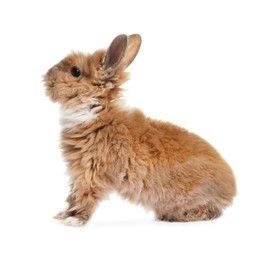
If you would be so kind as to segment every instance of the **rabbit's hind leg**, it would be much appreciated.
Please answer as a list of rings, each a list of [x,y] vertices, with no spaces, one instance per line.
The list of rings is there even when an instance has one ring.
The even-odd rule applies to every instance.
[[[218,217],[222,214],[222,210],[217,207],[216,205],[209,203],[206,205],[200,206],[190,209],[186,209],[183,214],[184,221],[194,221],[209,220],[214,219]]]
[[[208,204],[200,206],[193,207],[187,206],[189,207],[179,206],[175,206],[174,208],[170,209],[167,211],[157,210],[156,213],[158,220],[164,221],[175,222],[185,222],[196,221],[209,220],[214,219],[218,217],[222,214],[222,210],[218,208],[215,204],[208,203]]]

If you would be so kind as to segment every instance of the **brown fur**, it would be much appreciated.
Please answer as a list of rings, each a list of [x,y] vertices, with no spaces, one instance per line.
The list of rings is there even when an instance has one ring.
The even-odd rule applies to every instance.
[[[61,137],[61,143],[71,180],[71,192],[67,199],[70,206],[56,217],[65,220],[74,217],[79,225],[85,223],[91,216],[98,204],[110,191],[115,190],[124,197],[136,203],[140,203],[147,208],[154,210],[158,219],[168,221],[188,221],[212,219],[221,215],[222,209],[231,204],[236,192],[235,180],[232,171],[228,165],[214,148],[199,136],[173,124],[148,118],[140,111],[136,109],[125,109],[119,105],[118,100],[121,94],[121,86],[128,78],[125,68],[133,61],[140,47],[141,39],[139,35],[126,36],[122,35],[116,38],[108,50],[100,50],[91,55],[87,55],[80,53],[73,53],[49,70],[44,78],[47,94],[52,100],[60,103],[63,108],[73,108],[81,104],[85,104],[94,98],[99,102],[101,108],[97,113],[97,118],[78,124],[70,128],[63,129]],[[78,67],[82,74],[77,78],[70,74],[72,66]]]

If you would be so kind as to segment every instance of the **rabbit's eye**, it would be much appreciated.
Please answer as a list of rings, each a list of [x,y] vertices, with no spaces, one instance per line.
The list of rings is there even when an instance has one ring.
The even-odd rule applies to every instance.
[[[80,69],[76,67],[72,67],[71,71],[71,75],[74,77],[78,77],[82,74],[81,73]]]

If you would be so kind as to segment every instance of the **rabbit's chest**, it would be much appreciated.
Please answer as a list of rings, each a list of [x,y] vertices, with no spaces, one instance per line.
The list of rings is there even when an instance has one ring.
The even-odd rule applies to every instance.
[[[85,103],[80,104],[73,107],[67,108],[61,108],[60,123],[63,129],[67,129],[72,128],[80,124],[82,124],[93,120],[98,118],[98,114],[102,109],[102,108],[101,104],[94,98],[89,101]]]

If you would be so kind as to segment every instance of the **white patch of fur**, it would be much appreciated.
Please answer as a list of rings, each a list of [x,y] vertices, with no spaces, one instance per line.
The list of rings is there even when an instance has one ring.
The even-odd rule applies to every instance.
[[[69,217],[65,219],[61,222],[64,224],[70,226],[80,226],[84,224],[84,221],[81,220],[75,217]]]
[[[113,103],[115,106],[124,111],[128,111],[132,110],[132,107],[127,103],[125,99],[117,99],[119,100],[114,100]]]
[[[97,118],[97,114],[102,108],[102,107],[98,102],[96,99],[92,99],[90,102],[84,103],[76,106],[72,108],[61,108],[61,117],[60,122],[63,128],[71,128],[79,124],[87,122],[93,120]]]

